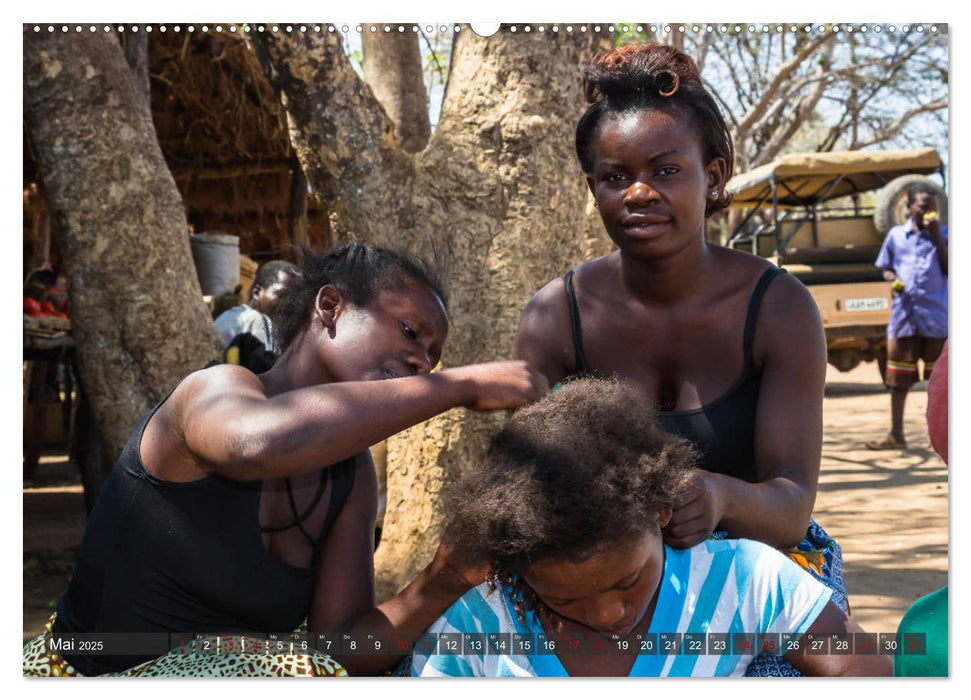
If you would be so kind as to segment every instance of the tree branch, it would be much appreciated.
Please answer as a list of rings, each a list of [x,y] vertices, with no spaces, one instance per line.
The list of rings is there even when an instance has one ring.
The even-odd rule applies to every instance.
[[[414,177],[413,160],[395,144],[392,123],[367,85],[358,77],[344,54],[341,37],[337,32],[278,33],[260,32],[249,36],[259,61],[271,83],[278,90],[287,113],[291,142],[305,174],[322,202],[333,215],[337,240],[350,238],[375,243],[387,243],[393,240],[397,221],[409,205],[402,193],[408,190]]]
[[[703,73],[708,51],[712,44],[714,37],[714,33],[703,32],[701,41],[696,44],[696,50],[695,61],[698,67],[700,73]]]
[[[364,32],[361,37],[363,53],[363,71],[366,82],[394,125],[397,143],[408,153],[418,153],[426,147],[431,131],[428,112],[428,100],[423,77],[422,60],[417,33],[412,31],[410,24],[405,32]]]
[[[740,101],[744,98],[747,98],[733,62],[729,58],[729,57],[722,53],[718,44],[713,44],[712,47],[716,55],[721,59],[728,71],[733,83]]]
[[[725,101],[719,93],[716,87],[707,81],[703,81],[706,88],[720,106],[724,115],[732,126],[733,130],[737,132],[737,122],[734,115]]]
[[[907,111],[906,113],[880,131],[875,134],[874,138],[862,143],[857,147],[861,149],[896,138],[901,132],[906,124],[919,114],[941,110],[948,108],[948,100],[942,99],[931,103],[919,106]]]
[[[788,122],[777,131],[751,164],[754,168],[769,161],[776,156],[796,131],[812,113],[825,92],[827,85],[826,80],[820,80],[812,93],[801,100],[797,106]],[[823,63],[819,68],[818,73],[827,74],[833,50],[833,44],[828,44]]]
[[[782,65],[771,82],[758,100],[750,108],[740,121],[739,126],[739,132],[744,133],[752,126],[767,109],[783,84],[794,74],[796,70],[820,48],[833,40],[835,33],[829,32],[814,39],[792,58]]]
[[[890,57],[878,57],[834,71],[830,74],[840,78],[859,74],[864,68],[875,67],[881,69],[877,76],[864,76],[861,92],[857,97],[856,115],[861,115],[874,98],[884,94],[884,90],[893,83],[900,72],[917,52],[917,47],[913,45],[894,44],[893,53]],[[837,123],[833,125],[817,147],[817,151],[831,151],[835,146],[839,139],[855,118],[861,118],[853,115],[853,111],[844,106],[844,111]],[[819,79],[817,75],[797,85],[795,89],[800,89],[810,82]],[[863,123],[868,123],[873,120],[862,119]],[[860,148],[859,144],[854,144],[852,148]]]

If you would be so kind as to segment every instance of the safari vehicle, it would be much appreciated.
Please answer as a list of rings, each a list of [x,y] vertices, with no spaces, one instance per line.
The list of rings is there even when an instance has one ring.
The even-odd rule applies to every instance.
[[[886,330],[890,314],[891,284],[883,279],[882,271],[874,265],[884,237],[891,227],[908,220],[907,188],[922,181],[938,195],[941,223],[947,223],[947,201],[943,188],[925,176],[937,172],[944,176],[940,157],[933,147],[915,150],[830,152],[788,155],[733,178],[726,187],[733,196],[732,208],[744,210],[741,220],[728,239],[727,246],[765,257],[795,276],[806,285],[818,305],[826,335],[829,363],[841,371],[850,371],[862,361],[877,360],[881,375],[886,375]],[[861,205],[861,199],[875,202],[872,206]]]

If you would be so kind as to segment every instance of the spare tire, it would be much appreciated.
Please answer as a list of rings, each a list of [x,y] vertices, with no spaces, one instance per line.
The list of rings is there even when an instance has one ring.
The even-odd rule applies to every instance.
[[[904,223],[910,216],[907,204],[907,189],[911,186],[919,183],[924,185],[931,191],[936,194],[938,201],[939,214],[941,223],[946,226],[948,217],[947,195],[940,186],[925,176],[916,174],[899,177],[891,181],[877,193],[874,215],[874,222],[877,230],[881,236],[885,235],[892,227]]]

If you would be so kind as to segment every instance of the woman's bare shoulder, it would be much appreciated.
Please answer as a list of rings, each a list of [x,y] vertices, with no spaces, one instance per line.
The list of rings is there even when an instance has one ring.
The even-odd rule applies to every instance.
[[[251,371],[241,366],[232,364],[218,364],[192,373],[185,378],[176,389],[177,393],[193,395],[199,392],[217,391],[250,395],[254,392],[264,393],[263,385],[258,376]]]
[[[574,371],[575,355],[571,325],[570,309],[564,277],[557,277],[547,283],[533,295],[525,307],[514,343],[513,354],[515,358],[525,360],[545,375],[551,384]],[[586,275],[592,269],[596,269],[602,259],[598,258],[575,268],[575,276]]]
[[[725,273],[722,278],[740,293],[750,294],[765,271],[775,266],[769,260],[746,252],[719,247],[713,247],[716,267]],[[776,303],[775,300],[780,299],[784,302],[801,299],[811,299],[803,284],[792,275],[783,274],[776,277],[766,290],[763,305]]]
[[[717,245],[711,245],[710,249],[717,265],[746,277],[758,277],[767,269],[773,266],[771,262],[765,258],[742,251],[732,249]]]
[[[756,329],[755,348],[756,363],[761,365],[762,359],[781,352],[790,355],[798,349],[799,353],[818,354],[818,347],[825,347],[821,318],[815,301],[806,286],[792,274],[778,274],[766,288],[759,306]],[[739,294],[751,295],[758,280],[773,264],[768,260],[748,253],[721,248],[718,260],[720,267],[728,271]]]
[[[232,400],[234,396],[245,400],[265,398],[263,387],[257,376],[243,367],[227,364],[221,364],[194,372],[185,377],[175,388],[146,424],[141,447],[142,460],[149,471],[162,478],[184,481],[206,475],[188,451],[185,437],[189,422],[202,420],[207,407],[218,401]]]
[[[174,428],[179,435],[184,433],[186,421],[199,419],[206,406],[236,398],[243,400],[264,399],[266,395],[263,385],[257,376],[247,369],[237,365],[221,364],[193,372],[187,376],[176,386],[171,395],[150,423],[161,423],[170,428]]]

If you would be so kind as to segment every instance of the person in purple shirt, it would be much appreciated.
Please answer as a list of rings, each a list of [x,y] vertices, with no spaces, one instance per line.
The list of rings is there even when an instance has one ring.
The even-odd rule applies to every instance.
[[[909,389],[918,379],[918,360],[923,360],[925,381],[929,376],[948,336],[947,296],[948,259],[947,228],[939,223],[937,197],[929,187],[916,184],[907,189],[907,203],[911,217],[903,224],[892,228],[887,234],[875,264],[884,270],[884,278],[892,282],[894,293],[888,330],[888,358],[885,382],[891,393],[891,430],[884,438],[867,444],[870,450],[904,449],[907,445],[903,429],[904,406]]]

